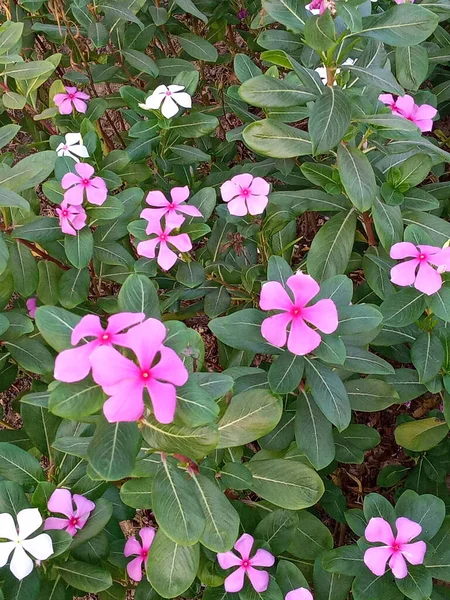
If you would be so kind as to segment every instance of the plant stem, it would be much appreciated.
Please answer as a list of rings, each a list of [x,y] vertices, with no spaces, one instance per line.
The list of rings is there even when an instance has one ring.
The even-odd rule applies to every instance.
[[[16,241],[21,243],[29,248],[30,250],[44,259],[52,262],[56,264],[60,268],[64,270],[70,270],[70,267],[64,264],[43,250],[34,245],[33,243],[23,239],[17,238],[16,237]]]
[[[371,246],[377,246],[377,243],[373,229],[373,222],[371,217],[368,211],[364,212],[362,215],[364,226],[366,231],[368,244]]]

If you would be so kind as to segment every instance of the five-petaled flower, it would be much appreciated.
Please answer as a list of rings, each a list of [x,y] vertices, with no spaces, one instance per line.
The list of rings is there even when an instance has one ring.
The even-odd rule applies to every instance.
[[[58,157],[63,157],[67,156],[71,158],[76,162],[80,162],[78,157],[84,158],[88,158],[89,154],[87,148],[83,145],[83,141],[82,137],[80,133],[67,133],[65,136],[65,141],[60,143],[57,147],[56,150]]]
[[[450,269],[450,247],[443,248],[426,245],[415,246],[412,242],[399,242],[392,246],[390,252],[390,257],[397,260],[407,258],[411,259],[392,267],[390,274],[391,281],[396,284],[402,286],[414,285],[417,290],[428,295],[436,293],[442,286],[442,279],[440,274]],[[438,266],[437,270],[433,269],[431,265]]]
[[[194,206],[185,203],[189,196],[189,189],[187,185],[183,187],[175,187],[170,190],[171,200],[169,201],[161,191],[152,191],[148,193],[146,201],[151,207],[143,210],[139,216],[148,221],[147,234],[151,233],[156,225],[158,225],[162,217],[164,217],[166,226],[170,229],[179,228],[186,218],[182,215],[188,215],[194,217],[202,217],[202,213]]]
[[[91,356],[92,370],[94,381],[102,386],[105,393],[110,396],[103,406],[104,415],[109,422],[135,421],[141,418],[144,412],[143,392],[147,389],[152,405],[155,418],[161,423],[172,423],[175,414],[176,404],[176,386],[184,385],[188,379],[188,372],[182,361],[172,349],[163,345],[167,332],[163,323],[153,318],[149,318],[141,324],[130,329],[123,337],[121,345],[132,349],[138,360],[139,366],[110,346],[102,346],[96,349]]]
[[[105,181],[98,176],[92,177],[94,173],[94,169],[91,165],[84,163],[76,163],[75,168],[77,174],[70,172],[64,175],[61,182],[63,189],[67,190],[64,194],[64,200],[73,205],[82,205],[84,198],[84,192],[86,192],[87,200],[92,204],[101,205],[105,202],[107,195],[107,187]]]
[[[226,591],[231,593],[240,591],[244,585],[244,577],[247,575],[254,589],[258,592],[264,592],[268,588],[270,577],[267,571],[255,569],[254,567],[270,567],[274,564],[275,560],[274,556],[269,552],[263,549],[258,549],[255,554],[251,557],[250,556],[254,542],[254,538],[248,534],[244,534],[235,542],[234,549],[241,555],[239,557],[231,551],[217,554],[218,562],[222,569],[228,569],[232,567],[238,567],[234,572],[227,576],[224,582],[224,586]]]
[[[154,237],[144,241],[139,242],[137,246],[137,251],[138,255],[153,259],[156,255],[156,249],[159,245],[157,260],[158,265],[165,271],[169,270],[175,263],[177,259],[177,255],[169,246],[176,248],[179,252],[186,252],[192,249],[192,243],[187,233],[175,235],[171,235],[171,228],[166,225],[163,229],[160,222],[149,223],[146,230],[147,234],[154,234]]]
[[[409,95],[400,96],[395,99],[391,94],[381,94],[378,99],[391,108],[392,113],[402,117],[412,122],[423,132],[431,131],[433,126],[433,119],[437,113],[437,109],[430,105],[426,104],[419,105],[415,104],[413,97]]]
[[[160,109],[162,114],[166,118],[170,118],[176,115],[180,107],[185,108],[191,108],[192,104],[192,100],[190,95],[184,91],[185,87],[180,85],[172,85],[166,86],[160,84],[146,100],[144,104],[140,103],[139,107],[145,110],[156,110]]]
[[[53,101],[58,108],[60,114],[65,115],[71,114],[75,108],[79,113],[86,113],[87,107],[86,101],[90,99],[90,96],[84,92],[78,91],[76,87],[69,87],[65,87],[66,93],[59,93],[54,96]]]
[[[84,527],[91,513],[95,508],[95,503],[85,498],[84,496],[76,494],[72,495],[68,489],[56,489],[50,497],[47,505],[48,511],[64,515],[68,518],[51,517],[47,518],[44,525],[44,530],[63,529],[73,536]],[[72,504],[75,503],[76,509]]]
[[[228,205],[228,209],[231,215],[237,216],[256,215],[263,213],[268,203],[268,196],[270,189],[270,185],[262,177],[253,177],[252,174],[238,174],[222,184],[220,189],[222,198]]]
[[[62,232],[66,234],[75,236],[77,231],[82,229],[86,224],[87,215],[84,209],[80,206],[76,206],[70,205],[66,199],[61,202],[60,207],[56,208],[56,212],[59,218],[59,222]]]
[[[134,536],[128,539],[124,548],[124,557],[137,556],[127,564],[127,572],[130,578],[135,581],[140,582],[142,578],[142,566],[145,565],[148,555],[149,550],[155,536],[155,529],[151,527],[141,528],[139,535],[142,541],[142,545]]]
[[[143,321],[145,314],[141,313],[121,312],[109,317],[106,329],[103,329],[99,316],[92,314],[84,316],[74,328],[71,335],[71,345],[76,346],[82,339],[86,342],[75,348],[68,349],[59,353],[55,361],[54,378],[60,381],[71,383],[84,379],[89,373],[91,369],[90,357],[94,350],[101,346],[123,345],[124,337],[123,331],[128,328]],[[95,338],[87,343],[85,338]]]
[[[37,508],[26,508],[17,513],[17,517],[18,531],[13,518],[9,513],[0,513],[0,536],[10,541],[0,542],[0,568],[6,564],[12,552],[13,554],[10,564],[10,569],[12,573],[17,579],[21,580],[28,576],[33,569],[33,562],[27,553],[31,554],[34,558],[40,561],[49,558],[53,553],[53,545],[51,537],[47,534],[41,534],[32,538],[28,537],[41,527],[43,520]]]
[[[311,13],[315,15],[319,14],[322,15],[325,11],[327,8],[328,4],[327,0],[312,0],[309,4],[305,6]]]
[[[384,575],[387,562],[395,578],[402,579],[408,575],[408,568],[405,559],[412,565],[419,565],[423,563],[427,548],[424,541],[408,543],[422,533],[421,525],[405,517],[398,518],[395,523],[397,534],[395,536],[389,523],[381,517],[375,517],[370,519],[365,531],[365,538],[370,542],[384,542],[384,546],[371,547],[365,551],[364,562],[371,572],[378,576]]]
[[[338,316],[336,307],[333,301],[329,299],[322,299],[311,306],[306,306],[320,291],[319,284],[309,275],[298,273],[287,279],[287,285],[293,295],[294,301],[279,282],[273,281],[266,282],[261,288],[260,307],[264,310],[272,310],[283,311],[263,320],[261,327],[261,334],[272,344],[282,348],[287,343],[288,350],[292,353],[298,355],[305,355],[317,348],[321,342],[321,337],[319,333],[307,325],[305,321],[312,324],[324,333],[329,334],[334,332],[338,326]],[[289,336],[287,332],[287,328],[290,323]]]
[[[305,588],[301,587],[303,588],[298,588],[291,591],[286,594],[285,599],[286,600],[313,600],[313,596],[309,590]]]

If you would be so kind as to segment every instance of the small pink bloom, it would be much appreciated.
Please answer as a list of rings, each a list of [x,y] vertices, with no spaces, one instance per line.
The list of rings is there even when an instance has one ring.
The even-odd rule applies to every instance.
[[[139,366],[110,346],[100,346],[91,356],[93,378],[110,397],[103,406],[105,418],[110,422],[136,421],[142,417],[144,410],[143,393],[146,388],[152,404],[155,417],[160,423],[172,423],[175,414],[176,404],[176,386],[184,385],[188,379],[188,372],[182,361],[172,349],[162,345],[166,335],[166,329],[162,322],[151,317],[141,324],[129,330],[123,337],[121,344],[132,349],[138,360]],[[158,354],[158,362],[154,361]]]
[[[312,0],[312,2],[304,7],[314,14],[318,14],[322,15],[325,11],[327,8],[327,0]]]
[[[275,561],[274,555],[263,549],[258,549],[252,558],[250,555],[254,542],[254,538],[248,534],[243,534],[237,541],[233,548],[240,554],[241,559],[231,551],[217,554],[218,562],[222,569],[228,569],[232,567],[239,567],[225,579],[224,584],[225,590],[230,593],[237,592],[243,588],[245,575],[247,575],[254,589],[258,592],[264,592],[268,587],[270,578],[268,572],[259,570],[254,568],[255,566],[262,567],[271,567]]]
[[[414,3],[414,0],[395,0],[393,1],[397,4],[410,3]]]
[[[230,214],[235,216],[256,215],[263,213],[268,203],[268,196],[270,189],[270,185],[262,177],[254,177],[250,174],[240,174],[227,181],[222,184],[220,189],[223,201],[227,203]]]
[[[81,230],[86,224],[87,215],[84,209],[80,206],[71,206],[65,198],[61,203],[59,208],[56,208],[56,212],[59,218],[59,222],[62,232],[69,235],[76,235],[76,231]]]
[[[420,534],[422,530],[421,525],[404,517],[400,517],[396,521],[397,536],[394,536],[391,526],[385,519],[378,517],[370,519],[365,531],[365,538],[370,542],[382,542],[387,545],[369,548],[364,555],[364,562],[371,572],[379,577],[385,574],[387,560],[395,578],[402,579],[408,575],[407,565],[405,559],[412,565],[419,565],[423,563],[427,548],[425,542],[421,541],[410,544],[409,542]]]
[[[386,105],[391,109],[392,113],[398,115],[400,114],[395,100],[392,94],[380,94],[377,99]]]
[[[90,99],[90,96],[84,92],[78,91],[76,87],[69,87],[65,86],[66,93],[59,93],[54,96],[53,101],[58,108],[60,114],[65,115],[71,114],[75,108],[79,113],[86,113],[87,105],[85,101]]]
[[[287,593],[285,597],[285,600],[313,600],[313,596],[309,590],[305,588],[297,588]]]
[[[112,346],[112,344],[122,345],[124,338],[123,330],[139,323],[145,318],[145,313],[136,313],[122,312],[109,317],[106,329],[102,327],[99,316],[93,314],[84,316],[71,333],[71,344],[75,347],[82,339],[86,342],[75,348],[65,350],[59,353],[55,361],[54,377],[58,380],[69,383],[80,381],[88,375],[91,369],[90,357],[94,350],[101,346]],[[93,337],[94,339],[87,342],[85,338]]]
[[[26,302],[26,307],[28,311],[29,316],[34,320],[37,308],[37,298],[35,297],[31,297],[33,298],[29,298]]]
[[[146,230],[147,234],[155,234],[155,236],[148,240],[142,241],[137,245],[137,253],[141,256],[153,259],[156,255],[156,249],[159,245],[159,250],[157,258],[158,265],[165,271],[169,270],[175,263],[177,259],[177,255],[169,246],[175,247],[179,252],[186,252],[192,249],[192,244],[188,234],[170,235],[172,229],[166,225],[164,230],[160,222],[149,223]]]
[[[86,163],[78,163],[74,165],[78,175],[70,172],[64,175],[61,182],[63,189],[67,190],[64,194],[64,199],[68,204],[77,205],[82,205],[84,198],[84,192],[86,192],[87,200],[92,204],[101,205],[105,202],[107,195],[107,187],[105,181],[99,177],[95,177],[91,178],[94,173],[94,168],[90,165]]]
[[[125,557],[138,556],[127,564],[127,571],[130,578],[137,582],[140,582],[142,578],[142,565],[145,570],[145,564],[148,556],[148,552],[155,536],[155,529],[151,527],[146,527],[139,530],[139,535],[142,541],[142,544],[134,537],[129,538],[126,543],[124,549],[124,553]]]
[[[379,100],[390,107],[393,113],[402,117],[414,123],[423,132],[431,131],[433,126],[433,119],[437,113],[437,109],[427,104],[418,105],[414,103],[414,99],[410,95],[400,96],[395,100],[391,94],[380,94]]]
[[[290,352],[297,355],[306,355],[318,347],[321,342],[321,337],[319,333],[307,325],[305,321],[312,324],[324,333],[329,334],[334,332],[338,326],[338,316],[336,307],[333,301],[329,299],[323,299],[311,306],[305,306],[320,292],[320,286],[311,276],[301,273],[288,277],[287,284],[294,297],[294,302],[279,282],[271,281],[265,283],[261,288],[260,307],[264,310],[273,310],[282,311],[264,320],[261,326],[261,332],[264,338],[274,345],[280,347],[286,344]],[[287,328],[290,323],[290,330],[288,337]]]
[[[416,246],[410,242],[402,242],[392,245],[390,252],[390,257],[397,260],[407,258],[411,259],[397,265],[392,268],[390,272],[391,281],[395,284],[402,286],[414,285],[416,289],[428,295],[436,293],[442,286],[442,279],[440,273],[450,269],[450,248],[442,248],[426,245],[422,245]],[[437,271],[429,265],[434,265],[438,267]]]
[[[51,517],[46,519],[44,527],[45,530],[58,529],[63,529],[73,536],[84,527],[91,513],[95,508],[95,504],[81,495],[76,494],[72,495],[68,489],[56,489],[52,494],[48,502],[47,507],[50,512],[66,515],[66,519],[55,517]],[[75,502],[76,509],[72,506]]]
[[[168,200],[161,191],[151,191],[147,196],[146,201],[152,208],[143,210],[140,216],[148,221],[147,233],[152,233],[153,229],[160,221],[162,217],[165,217],[165,223],[167,228],[172,229],[180,227],[186,218],[182,215],[185,214],[195,217],[202,217],[202,213],[194,206],[185,204],[185,202],[189,196],[189,189],[187,185],[183,187],[174,187],[171,191],[171,201]]]

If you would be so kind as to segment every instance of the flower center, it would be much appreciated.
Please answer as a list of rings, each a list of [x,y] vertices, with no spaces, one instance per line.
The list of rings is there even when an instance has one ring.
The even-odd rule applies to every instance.
[[[400,545],[398,543],[394,543],[392,546],[392,550],[395,552],[399,552],[400,550]]]
[[[291,309],[291,313],[292,317],[299,317],[301,314],[301,308],[295,306]]]
[[[422,253],[423,254],[419,254],[418,259],[421,260],[426,260],[426,255]]]
[[[249,568],[250,566],[250,561],[247,559],[246,559],[242,561],[241,566],[245,569]]]
[[[106,342],[110,341],[111,335],[107,333],[106,333],[102,335],[101,334],[100,338],[99,338],[101,342]]]
[[[68,146],[67,145],[63,145],[63,150],[68,150]]]
[[[145,560],[147,559],[148,555],[148,550],[142,549],[140,553],[141,558]]]
[[[144,381],[148,381],[151,377],[151,371],[149,370],[145,370],[141,371],[141,376]]]
[[[168,208],[170,209],[168,210],[173,210],[175,209],[175,205],[173,203],[169,203]]]
[[[242,188],[241,191],[241,195],[245,197],[248,197],[250,193],[250,190],[247,188]]]
[[[162,241],[166,241],[168,236],[165,233],[161,233],[159,236],[159,240]]]
[[[75,94],[73,93],[68,93],[68,97],[71,101],[72,100],[75,98]]]
[[[64,209],[63,211],[62,209],[62,216],[64,217],[68,217],[69,213],[68,210]]]
[[[171,96],[172,94],[173,93],[169,90],[168,89],[165,93],[166,96]]]
[[[84,186],[88,186],[90,182],[90,180],[86,178],[83,178],[81,181],[81,182]]]
[[[75,527],[78,525],[79,519],[78,517],[72,516],[69,520],[69,522],[70,526]]]

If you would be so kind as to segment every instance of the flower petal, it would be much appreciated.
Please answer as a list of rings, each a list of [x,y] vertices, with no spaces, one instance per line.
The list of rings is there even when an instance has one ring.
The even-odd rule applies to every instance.
[[[96,187],[92,184],[86,187],[87,200],[92,204],[101,206],[106,200],[107,196],[107,188],[102,188]]]
[[[386,564],[389,558],[392,556],[393,552],[389,547],[382,546],[378,547],[372,547],[365,551],[364,556],[364,563],[372,573],[378,576],[384,575],[386,568]]]
[[[178,112],[179,108],[177,104],[175,102],[170,96],[166,96],[163,102],[161,107],[161,111],[164,117],[169,119],[176,115]]]
[[[9,557],[11,553],[14,549],[15,547],[15,543],[13,542],[0,542],[0,568],[4,566],[8,561]]]
[[[223,183],[220,188],[221,196],[224,202],[228,202],[240,194],[240,188],[232,180],[228,180]]]
[[[182,187],[173,187],[170,192],[171,198],[173,203],[177,205],[182,202],[186,201],[188,199],[190,191],[188,186],[184,186]]]
[[[244,197],[238,196],[230,201],[227,206],[228,206],[228,210],[231,215],[236,216],[244,216],[248,214],[248,208]]]
[[[91,336],[96,337],[101,336],[104,332],[100,319],[98,315],[91,314],[83,317],[80,321],[74,328],[71,335],[71,344],[76,345],[85,337],[89,337]]]
[[[139,532],[139,535],[142,541],[143,542],[142,547],[144,550],[148,550],[152,544],[156,533],[155,529],[152,527],[144,527],[146,528],[142,528]]]
[[[175,92],[172,96],[174,101],[180,106],[184,108],[191,108],[192,106],[192,100],[190,95],[186,92]]]
[[[160,243],[158,238],[156,236],[155,238],[143,241],[140,242],[137,246],[137,251],[138,255],[146,257],[151,259],[155,258],[157,245]]]
[[[28,508],[20,511],[17,515],[17,520],[19,531],[19,538],[23,540],[30,536],[33,533],[42,525],[43,520],[41,514],[37,508]]]
[[[171,250],[168,246],[166,242],[161,242],[160,245],[159,252],[157,258],[157,263],[162,269],[166,271],[170,270],[172,266],[176,263],[178,257],[176,253]]]
[[[313,600],[313,597],[311,593],[308,589],[304,588],[298,588],[287,593],[285,597],[285,600]]]
[[[165,219],[166,227],[171,230],[179,228],[183,223],[185,221],[185,217],[183,215],[179,214],[174,210],[170,210],[164,215]],[[180,209],[176,209],[181,211]]]
[[[267,341],[273,345],[281,348],[286,344],[287,336],[287,325],[291,322],[292,318],[290,314],[285,312],[280,314],[275,315],[264,320],[261,325],[261,334]]]
[[[109,423],[126,422],[131,422],[139,420],[142,416],[144,411],[143,392],[143,384],[136,380],[125,380],[117,385],[115,394],[108,399],[103,406],[103,412],[105,417]]]
[[[374,517],[370,519],[368,524],[365,530],[365,538],[370,542],[381,542],[387,545],[392,545],[395,541],[395,537],[392,530],[391,525],[384,519],[380,517]]]
[[[281,283],[274,281],[271,281],[264,283],[261,289],[260,300],[259,305],[262,310],[279,310],[290,311],[294,306],[292,301]]]
[[[84,188],[81,184],[77,184],[67,190],[64,194],[64,200],[69,204],[73,205],[78,206],[82,205],[84,197]]]
[[[72,496],[71,492],[67,489],[60,489],[55,490],[50,497],[47,506],[48,510],[51,512],[65,515],[69,518],[74,515],[74,511],[72,501]]]
[[[150,318],[129,330],[124,337],[123,345],[133,350],[137,357],[142,369],[150,369],[157,352],[159,351],[164,340],[167,332],[166,328],[162,322],[154,318]]]
[[[437,292],[442,286],[442,278],[440,274],[426,262],[422,262],[419,266],[418,272],[415,280],[414,287],[427,295],[431,295]]]
[[[393,245],[390,250],[390,257],[394,259],[401,259],[413,257],[418,257],[419,251],[415,245],[410,242],[400,242]]]
[[[193,217],[203,217],[203,215],[199,210],[199,209],[192,205],[186,204],[182,204],[178,206],[177,205],[177,210],[181,213],[186,214]]]
[[[186,252],[192,249],[192,243],[190,238],[188,234],[184,233],[177,235],[169,235],[167,238],[167,242],[172,245],[181,252]]]
[[[160,360],[151,370],[153,378],[171,383],[172,384],[178,386],[184,385],[187,381],[189,376],[188,372],[183,362],[174,350],[165,346],[161,346],[159,350],[160,356]]]
[[[254,179],[253,175],[252,175],[248,173],[243,173],[245,174],[240,174],[233,177],[231,180],[234,183],[239,187],[239,191],[243,188],[250,188],[251,184]]]
[[[254,538],[249,534],[245,533],[235,542],[234,548],[241,556],[245,560],[249,559],[250,554],[254,543]]]
[[[60,530],[65,529],[69,527],[70,523],[69,519],[65,519],[56,517],[50,517],[45,520],[44,525],[44,530],[51,530],[55,529]]]
[[[414,100],[411,96],[406,94],[406,95],[398,97],[396,101],[396,109],[404,116],[408,118],[412,115],[414,108]]]
[[[86,113],[87,109],[87,103],[82,100],[78,98],[74,98],[72,101],[75,108],[78,112],[82,113]]]
[[[272,567],[275,561],[275,557],[271,553],[266,550],[262,549],[258,549],[254,555],[250,560],[250,564],[253,566]]]
[[[16,545],[10,565],[10,569],[12,573],[18,580],[22,580],[32,572],[33,568],[33,562],[29,556],[27,555],[22,547]]]
[[[431,120],[435,117],[437,113],[437,109],[430,105],[426,104],[421,104],[423,105],[418,106],[414,113],[414,121],[421,120]]]
[[[270,191],[270,184],[260,177],[255,177],[251,183],[250,188],[252,195],[263,196],[267,196]]]
[[[69,172],[64,175],[61,181],[61,185],[63,189],[67,189],[70,187],[74,185],[79,185],[80,183],[80,178],[77,174]]]
[[[303,319],[317,327],[321,331],[327,334],[333,333],[338,328],[338,315],[335,303],[329,299],[322,299],[312,306],[304,307],[301,312],[301,315]]]
[[[152,379],[147,385],[147,386],[152,404],[154,415],[157,421],[161,423],[167,424],[172,422],[174,418],[176,407],[176,391],[174,386],[169,383],[165,383]]]
[[[419,260],[414,258],[405,262],[398,264],[391,268],[390,274],[390,278],[392,282],[398,285],[403,286],[408,286],[413,284],[416,278],[416,269],[420,262]]]
[[[390,106],[394,105],[395,102],[393,97],[392,94],[381,94],[378,96],[378,100],[387,105]]]
[[[92,370],[94,381],[105,389],[115,386],[126,379],[135,380],[140,377],[140,368],[132,361],[121,354],[116,350],[109,346],[99,346],[92,354],[91,358]]]
[[[59,105],[59,113],[63,115],[67,115],[72,113],[73,111],[73,107],[72,100],[66,97]]]
[[[391,558],[389,562],[389,567],[390,567],[395,578],[402,579],[406,577],[408,573],[407,565],[403,556],[401,552],[398,551],[393,553]]]
[[[263,213],[268,203],[268,199],[267,196],[251,195],[247,197],[246,203],[248,207],[248,211],[250,215],[257,215]]]
[[[62,381],[67,383],[71,383],[83,380],[89,373],[91,369],[91,364],[90,359],[91,355],[97,346],[95,342],[89,342],[78,347],[62,351],[58,355],[55,361],[54,376],[58,381]]]
[[[132,555],[140,555],[140,553],[142,549],[142,547],[138,540],[133,536],[127,540],[125,545],[124,548],[124,557],[128,557]]]
[[[288,349],[291,353],[302,356],[311,352],[319,346],[321,342],[321,337],[317,332],[307,325],[301,317],[293,319],[288,337],[287,344]]]
[[[244,584],[244,578],[246,570],[241,567],[237,569],[225,579],[224,584],[225,591],[230,593],[239,592],[243,588]]]
[[[141,322],[145,319],[145,313],[141,312],[123,312],[112,315],[108,318],[108,324],[106,330],[109,333],[115,334],[120,332],[128,328]]]
[[[303,307],[319,293],[320,287],[318,283],[309,275],[300,272],[292,276],[287,279],[287,285],[292,290],[295,300],[296,307]]]
[[[162,207],[167,208],[170,203],[165,196],[161,191],[155,190],[157,191],[150,191],[146,198],[146,202],[151,206]],[[141,215],[142,217],[142,212]]]
[[[130,578],[137,582],[140,582],[142,578],[142,565],[144,561],[140,556],[138,556],[127,564],[127,572]]]
[[[414,543],[404,545],[401,550],[402,555],[413,565],[419,565],[423,563],[424,559],[427,549],[426,543],[422,541],[419,541]]]
[[[88,516],[95,508],[95,503],[90,500],[79,494],[73,494],[73,500],[76,506],[76,510],[75,513],[77,517],[81,517],[86,515]]]
[[[53,547],[52,538],[48,534],[44,533],[30,539],[24,540],[23,539],[21,543],[25,550],[31,554],[35,559],[41,560],[45,560],[50,557],[53,553]]]
[[[241,564],[242,560],[235,555],[231,550],[227,552],[217,554],[217,559],[221,568],[224,569],[228,569],[234,566],[238,566]]]
[[[249,578],[254,589],[258,592],[262,592],[266,591],[269,585],[270,579],[269,573],[267,571],[254,569],[252,566],[247,569],[247,575]]]
[[[399,517],[396,521],[395,526],[396,524],[397,534],[395,538],[395,542],[401,544],[405,544],[409,542],[413,539],[420,535],[422,528],[420,524],[405,517]]]
[[[17,539],[17,532],[16,525],[13,518],[10,514],[6,513],[2,513],[0,516],[0,529],[1,537],[6,539],[13,540]]]

